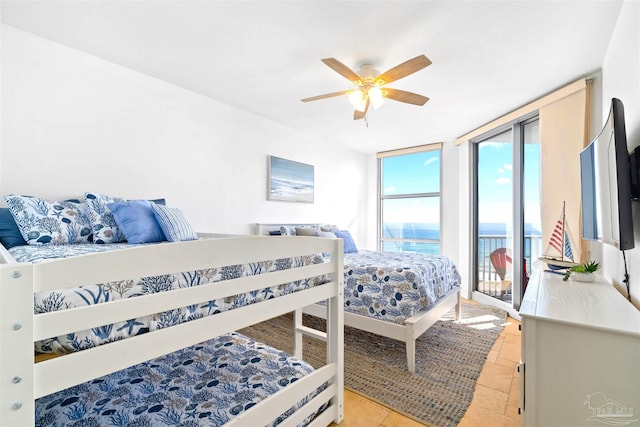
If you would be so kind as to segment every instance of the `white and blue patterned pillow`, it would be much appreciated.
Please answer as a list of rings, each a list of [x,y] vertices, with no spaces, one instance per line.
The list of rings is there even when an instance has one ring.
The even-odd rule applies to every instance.
[[[287,226],[281,226],[280,229],[281,235],[284,236],[294,236],[296,235],[296,231],[295,227]]]
[[[307,226],[309,227],[295,227],[295,233],[293,233],[297,236],[310,236],[314,237],[318,236],[317,232],[321,232],[319,228],[315,227]]]
[[[88,209],[91,216],[91,222],[93,233],[93,242],[99,244],[126,242],[126,238],[123,232],[118,226],[115,220],[112,212],[107,205],[108,203],[123,202],[126,200],[118,197],[112,197],[90,192],[86,192],[84,202]]]
[[[332,231],[322,231],[322,230],[316,233],[317,237],[330,238],[337,238],[336,234]]]
[[[153,203],[151,205],[156,219],[165,235],[166,239],[172,242],[194,240],[198,239],[198,237],[194,230],[182,211],[176,208],[171,208]]]
[[[92,241],[91,219],[89,211],[84,204],[71,201],[52,201],[30,196],[8,195],[4,198],[25,241],[30,245],[88,243]]]

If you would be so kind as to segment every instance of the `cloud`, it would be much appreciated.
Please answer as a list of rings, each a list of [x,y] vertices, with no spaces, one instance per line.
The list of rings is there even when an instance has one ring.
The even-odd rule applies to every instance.
[[[429,159],[424,162],[424,166],[428,166],[430,164],[434,162],[437,162],[439,158],[433,157]]]
[[[479,144],[479,148],[481,149],[486,148],[493,148],[500,149],[504,148],[507,143],[488,141],[486,141]]]
[[[501,174],[504,173],[506,172],[504,171],[512,171],[513,167],[512,164],[507,164],[505,163],[502,168],[497,169],[497,172]]]
[[[384,194],[388,194],[392,193],[396,191],[396,188],[394,186],[390,186],[388,187],[384,190]]]
[[[511,179],[507,177],[499,177],[495,182],[495,184],[501,185],[505,185],[510,183],[511,181]]]

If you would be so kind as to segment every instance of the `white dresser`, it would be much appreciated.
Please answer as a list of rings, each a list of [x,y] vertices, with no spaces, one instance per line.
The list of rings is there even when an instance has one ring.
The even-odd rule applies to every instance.
[[[522,345],[520,372],[520,408],[524,426],[551,427],[626,425],[640,427],[640,312],[610,285],[601,280],[591,283],[563,281],[561,275],[545,272],[535,272],[530,281],[521,305]]]

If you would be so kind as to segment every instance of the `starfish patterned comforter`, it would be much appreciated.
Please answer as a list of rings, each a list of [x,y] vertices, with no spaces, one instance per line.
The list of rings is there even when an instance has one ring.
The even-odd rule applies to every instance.
[[[288,354],[264,345],[237,333],[230,333],[111,374],[43,397],[36,400],[36,426],[149,426],[221,426],[265,398],[299,379],[314,370],[310,365]],[[300,396],[300,401],[279,417],[272,425],[276,425],[300,407],[302,402],[325,389],[326,384],[307,397]],[[312,416],[302,424],[307,424]]]
[[[316,255],[301,256],[241,265],[237,265],[149,277],[136,278],[57,291],[37,293],[35,297],[35,313],[49,312],[102,303],[149,294],[271,272],[324,262],[321,254]],[[327,277],[314,277],[235,296],[206,302],[139,318],[102,326],[61,336],[48,338],[35,344],[36,351],[43,353],[67,353],[82,350],[113,341],[167,327],[275,297],[288,294],[327,282]],[[68,245],[31,245],[12,247],[9,251],[16,261],[35,263],[57,258],[62,258],[131,247],[125,243],[120,244],[98,245],[89,243]]]
[[[351,312],[386,321],[403,324],[406,319],[427,308],[451,290],[460,286],[461,279],[457,268],[451,259],[445,256],[410,253],[361,251],[350,253],[345,253],[344,258],[345,292],[345,310]]]

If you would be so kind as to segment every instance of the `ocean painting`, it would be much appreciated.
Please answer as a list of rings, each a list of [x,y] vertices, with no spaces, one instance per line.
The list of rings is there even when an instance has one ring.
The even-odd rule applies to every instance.
[[[314,166],[280,158],[275,156],[269,156],[269,177],[268,200],[273,200],[312,203],[314,202]]]

